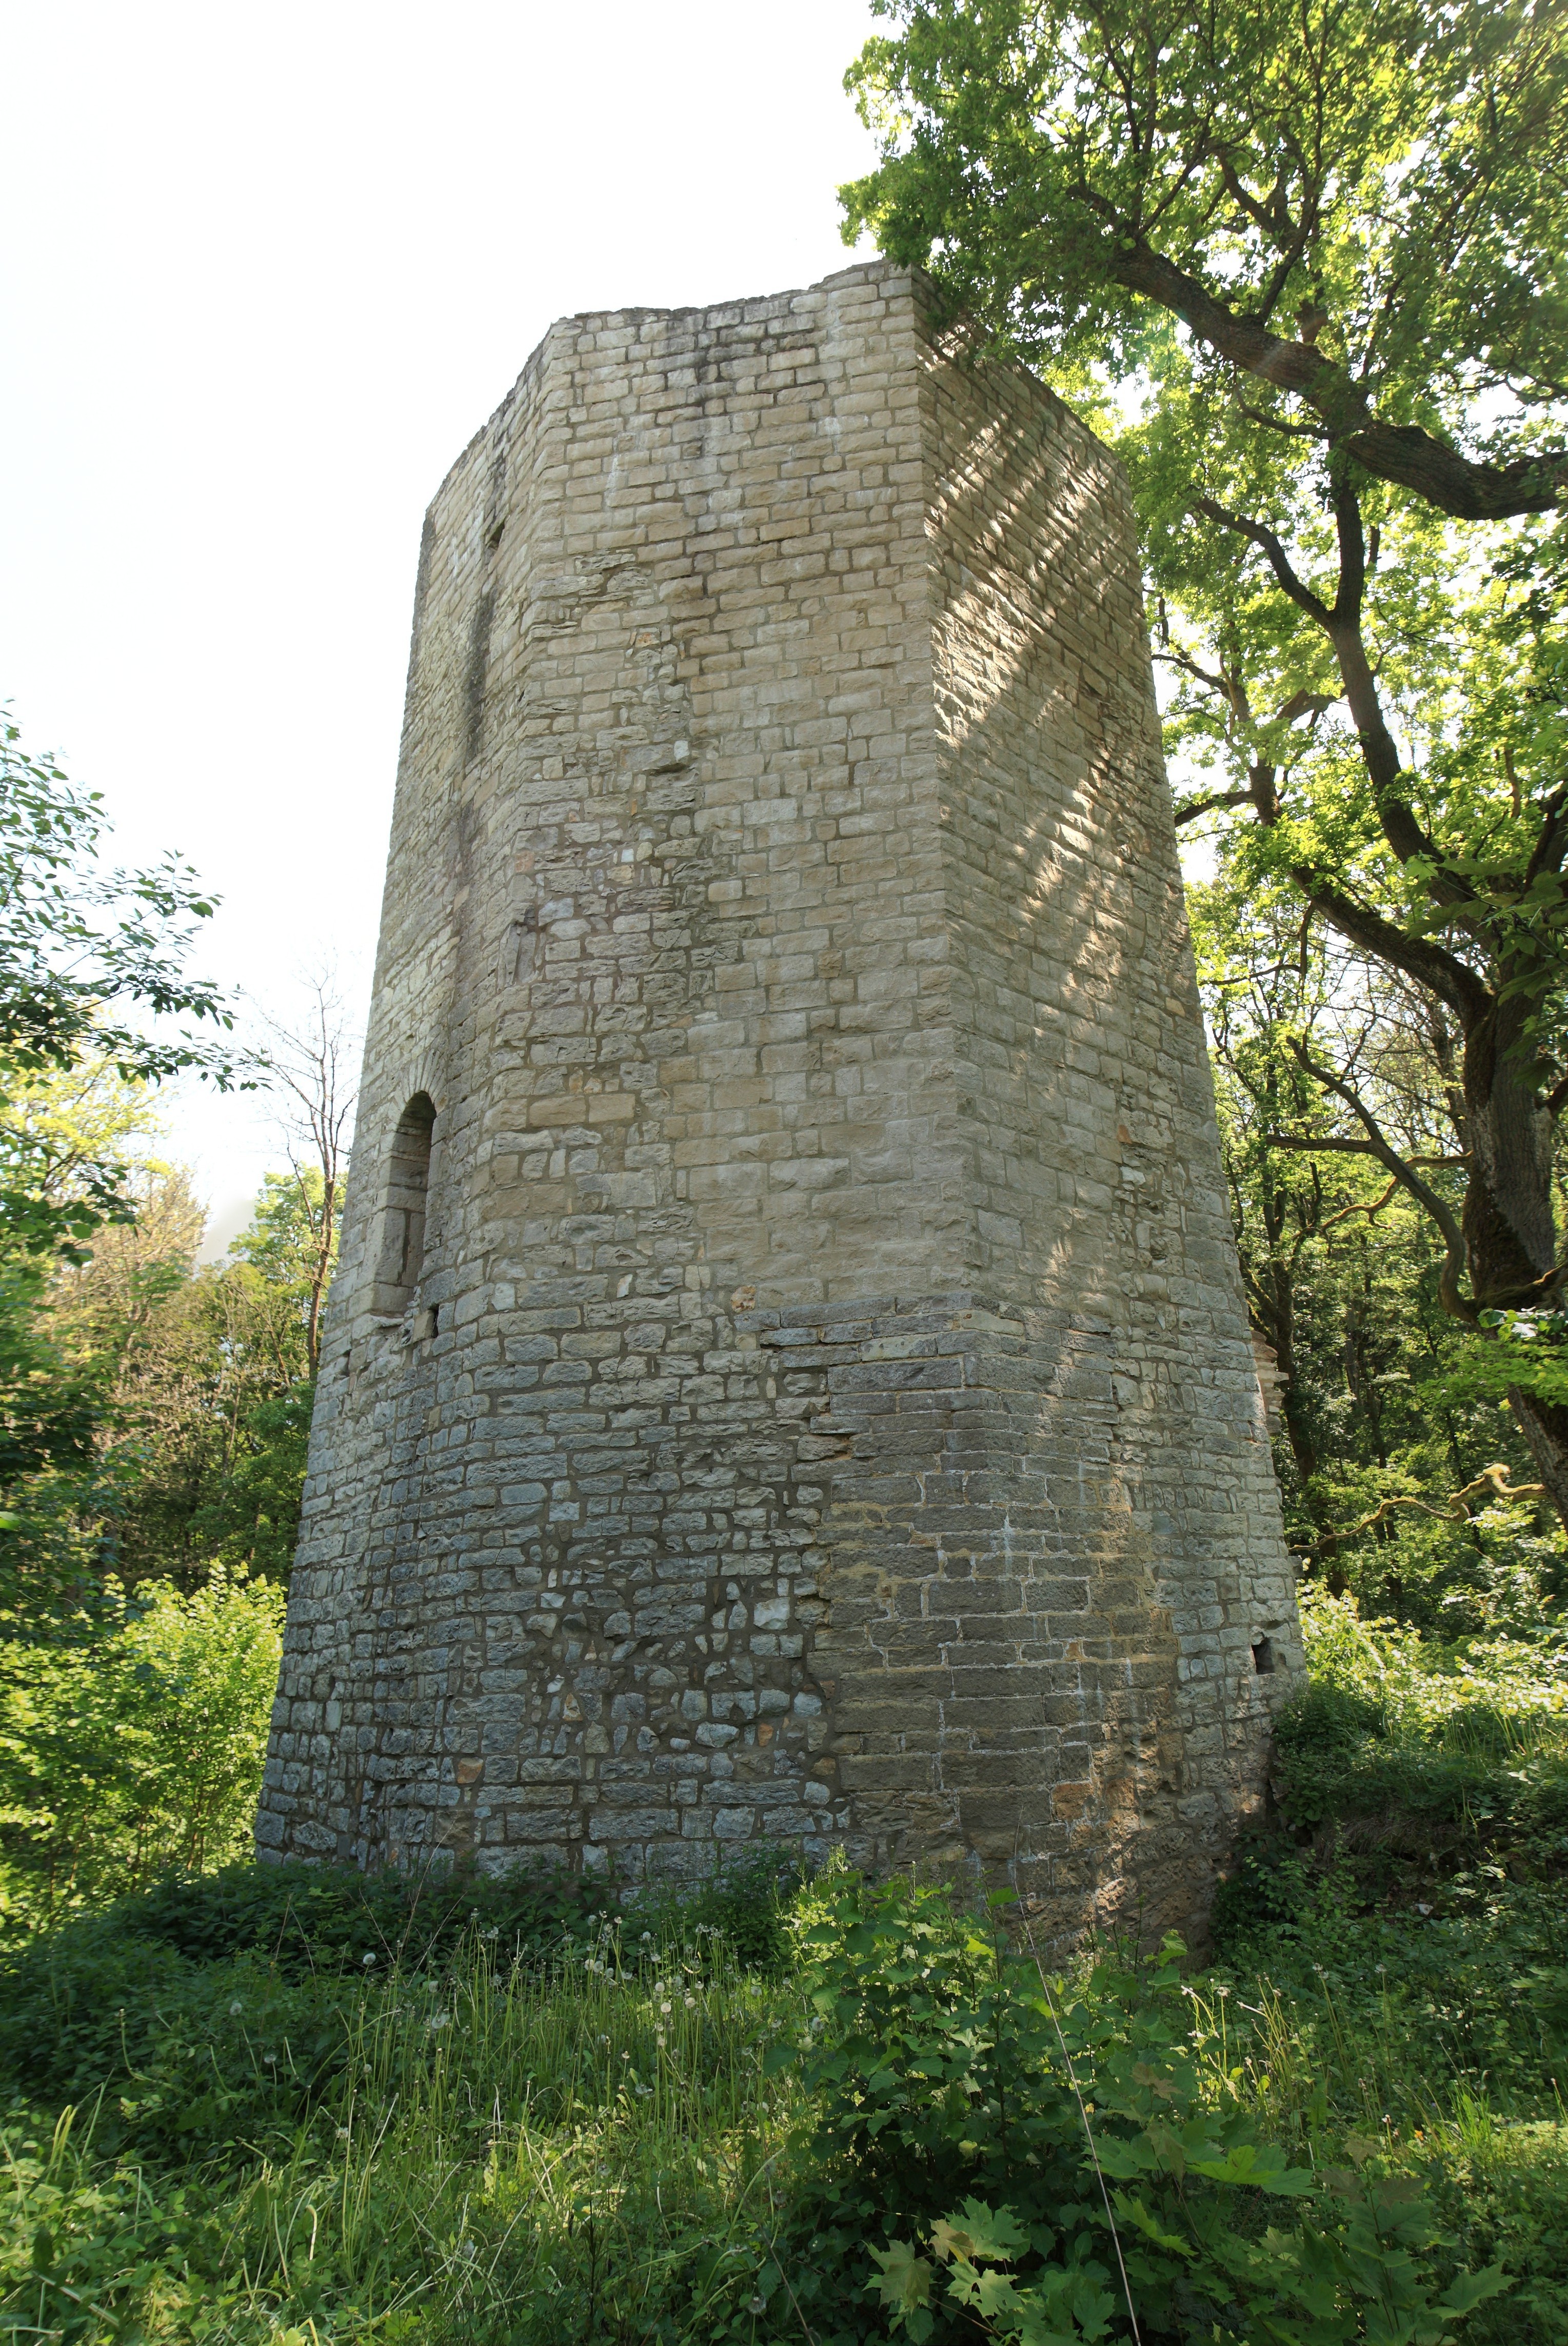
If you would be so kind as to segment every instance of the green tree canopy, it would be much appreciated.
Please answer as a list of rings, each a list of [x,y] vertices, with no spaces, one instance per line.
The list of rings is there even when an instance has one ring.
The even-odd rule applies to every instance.
[[[1552,511],[1568,471],[1561,404],[1568,389],[1568,32],[1560,9],[1504,0],[1432,7],[1418,0],[1247,0],[1247,5],[1073,5],[1073,0],[876,0],[897,31],[869,42],[847,79],[884,149],[879,169],[842,190],[851,236],[866,226],[893,258],[931,267],[958,310],[983,321],[998,346],[1050,371],[1136,372],[1171,322],[1179,321],[1200,364],[1222,366],[1265,414],[1450,515],[1472,520]]]
[[[232,1017],[217,988],[187,968],[199,926],[215,908],[189,869],[171,856],[148,872],[106,868],[97,856],[107,825],[99,795],[73,788],[56,760],[27,752],[15,723],[0,714],[0,1489],[37,1473],[88,1468],[104,1396],[95,1361],[63,1354],[47,1323],[51,1284],[58,1264],[83,1265],[96,1233],[136,1215],[125,1146],[145,1115],[145,1086],[193,1068],[228,1086],[237,1068],[222,1046],[168,1020],[229,1028]]]

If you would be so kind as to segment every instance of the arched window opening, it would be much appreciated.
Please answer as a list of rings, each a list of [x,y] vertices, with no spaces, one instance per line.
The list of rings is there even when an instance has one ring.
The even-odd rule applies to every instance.
[[[402,1313],[412,1299],[419,1280],[423,1264],[431,1154],[435,1109],[427,1094],[420,1091],[407,1103],[393,1135],[390,1154],[373,1309],[383,1313]]]

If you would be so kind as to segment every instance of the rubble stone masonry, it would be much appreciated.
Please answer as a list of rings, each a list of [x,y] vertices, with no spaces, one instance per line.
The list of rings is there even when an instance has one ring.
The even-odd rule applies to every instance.
[[[1200,1924],[1217,1859],[1262,1788],[1270,1705],[1300,1664],[1294,1596],[1226,1202],[1151,681],[1128,495],[1118,464],[1040,382],[943,345],[921,280],[876,260],[803,291],[689,311],[627,311],[558,322],[436,495],[421,553],[405,723],[361,1115],[259,1835],[262,1853],[421,1864],[438,1851],[684,1876],[761,1841],[1012,1879],[1056,1936],[1098,1916]]]

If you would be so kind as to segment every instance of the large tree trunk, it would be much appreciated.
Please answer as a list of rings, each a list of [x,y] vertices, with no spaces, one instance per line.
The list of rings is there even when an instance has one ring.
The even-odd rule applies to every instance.
[[[1525,1440],[1548,1495],[1564,1523],[1568,1526],[1568,1407],[1543,1402],[1511,1385],[1506,1397]]]
[[[1532,1080],[1533,1070],[1514,1033],[1503,1031],[1503,1014],[1496,1013],[1467,1040],[1464,1072],[1465,1134],[1472,1162],[1461,1220],[1472,1296],[1480,1308],[1508,1309],[1553,1299],[1550,1280],[1557,1264],[1557,1239],[1551,1183],[1553,1148],[1552,1120]],[[1568,1409],[1509,1387],[1507,1398],[1549,1497],[1568,1527]]]

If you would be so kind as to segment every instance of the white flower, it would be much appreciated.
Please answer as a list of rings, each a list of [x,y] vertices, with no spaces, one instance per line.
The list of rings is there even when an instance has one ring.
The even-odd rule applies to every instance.
[[[367,1952],[361,1959],[362,1964],[367,1967],[373,1965],[378,1961],[374,1952]]]
[[[697,2008],[697,1997],[687,1993],[684,2000],[685,2007],[689,2010]]]
[[[668,2000],[661,2002],[658,2007],[661,2014],[667,2016],[672,2012],[672,2004]]]
[[[243,2008],[242,2002],[237,1999],[230,2003],[229,2009],[229,2016],[239,2016],[242,2014]]]
[[[445,2028],[450,2023],[452,2014],[443,2012],[439,2012],[430,2016],[426,2024],[428,2030],[436,2031]]]
[[[336,2138],[342,2143],[350,2140],[350,2129],[346,2127],[339,2127],[336,2130]]]

